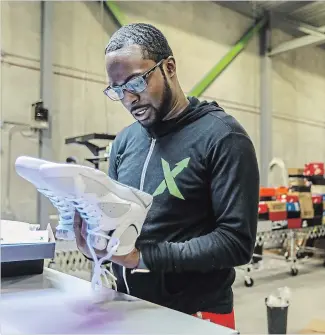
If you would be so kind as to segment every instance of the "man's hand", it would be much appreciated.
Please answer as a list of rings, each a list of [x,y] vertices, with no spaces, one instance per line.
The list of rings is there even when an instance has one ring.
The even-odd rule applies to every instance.
[[[87,257],[92,259],[92,256],[89,250],[87,243],[87,224],[81,217],[78,211],[75,211],[74,222],[74,230],[76,239],[76,243],[79,250]],[[98,250],[94,248],[94,250],[98,258],[101,258],[107,255],[107,253],[106,249],[104,250]]]
[[[133,269],[137,267],[139,263],[140,259],[140,255],[139,251],[135,248],[129,254],[121,256],[113,256],[111,257],[111,261],[117,264],[124,266],[124,267]]]
[[[88,258],[92,259],[89,249],[87,245],[87,225],[85,221],[81,218],[80,214],[76,210],[74,220],[74,228],[76,239],[77,246],[80,251]],[[128,268],[134,268],[138,265],[140,258],[140,254],[138,250],[134,248],[129,254],[121,256],[112,256],[110,260],[115,263]],[[107,250],[100,250],[94,249],[96,254],[99,259],[107,255]]]

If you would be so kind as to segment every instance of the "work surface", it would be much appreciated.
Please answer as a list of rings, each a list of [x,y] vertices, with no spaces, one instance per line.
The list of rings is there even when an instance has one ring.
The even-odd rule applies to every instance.
[[[4,278],[1,282],[1,334],[8,334],[117,334],[207,334],[226,335],[237,334],[233,330],[165,308],[118,293],[112,290],[107,289],[101,297],[101,301],[94,304],[94,296],[89,282],[46,268],[42,275],[14,278]]]

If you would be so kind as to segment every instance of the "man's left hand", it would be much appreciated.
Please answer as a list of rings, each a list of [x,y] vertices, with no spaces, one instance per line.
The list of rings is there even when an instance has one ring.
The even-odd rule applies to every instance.
[[[129,268],[133,269],[137,267],[139,263],[140,259],[140,253],[135,247],[129,254],[121,256],[112,256],[110,260],[114,263],[118,264],[127,268]]]

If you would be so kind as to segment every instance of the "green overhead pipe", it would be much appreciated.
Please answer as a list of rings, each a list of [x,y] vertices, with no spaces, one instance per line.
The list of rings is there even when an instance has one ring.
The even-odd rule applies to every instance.
[[[268,18],[264,17],[258,21],[251,27],[247,31],[240,39],[222,59],[209,71],[206,75],[189,93],[190,96],[198,97],[202,95],[205,91],[221,73],[225,70],[244,49],[255,34],[259,32],[263,26],[267,23],[267,19]]]
[[[128,23],[126,17],[117,4],[113,1],[104,1],[106,8],[111,16],[119,27],[119,28]]]

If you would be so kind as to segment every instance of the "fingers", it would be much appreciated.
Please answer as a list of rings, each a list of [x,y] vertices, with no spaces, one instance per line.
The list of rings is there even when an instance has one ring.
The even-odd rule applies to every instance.
[[[84,219],[83,221],[82,219],[81,230],[81,235],[86,241],[87,239],[87,234],[88,236],[87,229],[87,224]]]
[[[79,232],[81,231],[82,223],[82,219],[78,211],[75,211],[74,220],[74,224],[73,226],[75,231]]]
[[[86,239],[87,237],[86,232],[84,227],[85,225],[84,221],[81,217],[79,212],[77,211],[75,211],[74,222],[74,230],[76,238],[77,245],[82,248],[85,244]]]
[[[87,239],[87,223],[81,217],[79,212],[77,210],[75,213],[74,222],[74,226],[75,234],[81,237],[85,240]]]

